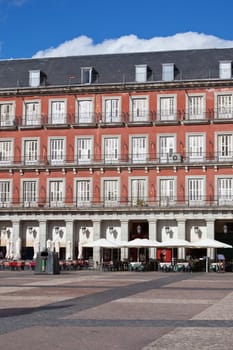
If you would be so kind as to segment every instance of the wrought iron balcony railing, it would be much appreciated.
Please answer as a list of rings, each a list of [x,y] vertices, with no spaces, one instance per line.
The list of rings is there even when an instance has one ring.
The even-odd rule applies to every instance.
[[[20,198],[20,199],[13,197],[11,199],[10,194],[7,199],[0,200],[0,210],[8,210],[9,208],[13,208],[21,210],[35,210],[39,209],[64,210],[68,209],[79,210],[84,210],[109,209],[114,208],[114,210],[128,209],[131,210],[162,210],[166,209],[175,210],[205,210],[209,209],[220,210],[228,210],[233,208],[233,196],[221,196],[217,197],[211,196],[199,196],[198,198],[186,197],[181,198],[174,196],[169,196],[157,198],[140,198],[130,197],[124,198],[112,197],[111,199],[107,198],[92,198],[88,196],[81,199],[77,197],[71,200],[64,197],[55,200],[53,199],[37,198],[34,194],[30,201],[30,199],[25,200]]]
[[[161,153],[151,153],[137,152],[124,154],[120,156],[115,153],[114,155],[108,154],[93,154],[90,152],[78,157],[77,155],[71,154],[66,155],[61,152],[56,152],[51,156],[31,154],[32,155],[21,156],[15,155],[15,156],[5,153],[0,154],[0,168],[3,170],[10,167],[22,168],[41,167],[73,167],[88,168],[93,166],[100,167],[115,167],[120,166],[124,167],[131,166],[141,167],[157,165],[160,166],[172,166],[176,165],[183,166],[189,165],[190,166],[219,165],[223,166],[233,162],[233,150],[224,150],[220,152],[189,152],[181,153],[177,152]]]

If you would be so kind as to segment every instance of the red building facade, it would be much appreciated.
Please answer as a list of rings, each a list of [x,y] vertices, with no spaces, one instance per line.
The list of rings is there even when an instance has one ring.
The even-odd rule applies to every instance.
[[[186,239],[191,242],[201,238],[216,238],[231,244],[233,240],[233,219],[232,210],[233,188],[233,116],[232,49],[221,49],[155,53],[131,54],[28,60],[1,61],[0,68],[0,227],[1,236],[0,249],[7,258],[30,259],[45,247],[57,251],[62,259],[69,259],[93,256],[95,261],[101,260],[99,248],[92,251],[83,248],[84,244],[102,237],[119,241],[142,237],[162,241],[170,237]],[[160,252],[153,249],[147,255],[152,258],[160,257]],[[179,259],[185,259],[185,251],[181,247],[177,253]],[[121,258],[128,258],[128,252],[122,249]],[[210,248],[207,253],[213,258],[216,252]]]

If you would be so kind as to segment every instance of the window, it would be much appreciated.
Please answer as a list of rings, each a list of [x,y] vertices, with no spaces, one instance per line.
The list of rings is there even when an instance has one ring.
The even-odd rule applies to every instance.
[[[159,147],[158,145],[159,153],[159,161],[162,163],[172,162],[173,160],[173,158],[172,157],[175,152],[176,148],[175,147],[175,136],[171,135],[160,135],[159,138]]]
[[[220,61],[219,64],[219,78],[222,79],[231,79],[232,77],[232,65],[231,61]]]
[[[0,143],[0,164],[3,165],[8,165],[12,163],[13,161],[13,142],[9,140],[1,140]]]
[[[0,181],[0,207],[8,207],[10,204],[10,191],[11,187],[10,185],[10,181]]]
[[[14,103],[1,103],[0,106],[0,120],[1,126],[10,126],[14,125],[15,116],[14,115],[14,107],[15,109]]]
[[[136,65],[135,68],[135,81],[138,82],[146,82],[147,80],[147,65]]]
[[[104,104],[105,120],[103,120],[107,123],[118,122],[120,122],[120,99],[118,98],[108,98],[104,99]]]
[[[77,160],[78,164],[84,164],[91,163],[91,162],[93,158],[93,140],[92,138],[84,137],[82,138],[78,138],[77,141]]]
[[[91,84],[93,81],[93,68],[91,67],[83,67],[85,68],[81,68],[81,83],[86,84]]]
[[[148,98],[146,97],[134,97],[132,98],[131,107],[131,121],[135,122],[142,121],[147,121],[148,119]]]
[[[65,111],[66,107],[65,101],[51,101],[50,104],[51,111],[50,116],[50,123],[53,124],[64,124],[66,121],[66,115]]]
[[[205,110],[204,105],[205,101],[204,96],[200,96],[196,95],[192,96],[190,94],[187,98],[188,114],[189,121],[190,120],[201,120],[205,118]]]
[[[119,138],[117,137],[104,137],[104,162],[107,163],[113,163],[119,161]]]
[[[24,163],[28,165],[38,163],[39,159],[39,153],[38,144],[39,144],[38,140],[24,140]]]
[[[93,121],[93,100],[78,100],[77,105],[78,103],[78,123],[92,123]]]
[[[23,181],[23,205],[26,207],[36,206],[37,204],[37,181]]]
[[[109,206],[114,206],[118,204],[118,184],[118,180],[103,180],[103,197],[104,205]]]
[[[49,182],[49,203],[51,207],[55,207],[64,205],[64,184],[63,180],[54,180]]]
[[[38,102],[25,102],[24,109],[25,109],[24,118],[24,125],[40,125],[41,121],[40,110],[40,103]]]
[[[40,70],[32,70],[30,71],[29,72],[29,86],[32,87],[38,87],[40,84]]]
[[[63,164],[65,161],[65,140],[60,138],[53,138],[55,139],[50,139],[50,145],[49,143],[50,149],[50,162],[52,165],[56,165]]]
[[[90,180],[78,180],[76,184],[76,192],[77,206],[86,206],[90,205],[91,197],[91,192],[90,194],[91,188]]]
[[[167,206],[170,204],[174,203],[175,199],[175,179],[173,178],[159,178],[159,202],[161,206]]]
[[[162,80],[165,81],[173,81],[174,79],[174,64],[172,63],[167,63],[162,65]]]
[[[227,94],[225,95],[218,95],[217,98],[217,118],[222,119],[232,119],[233,115],[233,103],[232,94]]]
[[[147,160],[147,155],[148,157],[147,150],[147,138],[144,136],[136,136],[131,138],[131,158],[133,163],[145,163]]]
[[[224,161],[225,160],[227,161],[232,160],[233,154],[233,135],[231,134],[220,134],[218,135],[217,136],[217,156],[220,161]]]
[[[159,119],[163,121],[171,120],[175,120],[176,118],[176,100],[175,96],[159,96],[158,107],[159,105],[159,112],[158,110]]]
[[[188,200],[190,205],[203,205],[204,201],[205,201],[205,197],[204,192],[205,194],[204,184],[204,180],[205,179],[196,177],[194,178],[188,178]]]
[[[204,135],[188,135],[187,138],[188,151],[186,155],[186,156],[190,162],[196,162],[203,161],[204,159],[205,154],[204,139],[205,141]]]
[[[218,202],[220,205],[231,204],[232,206],[233,198],[233,178],[229,177],[225,177],[227,178],[218,178],[217,181],[217,188],[218,198]]]
[[[147,198],[147,186],[146,179],[142,178],[144,179],[131,179],[131,198],[130,198],[133,205],[142,205],[146,202]]]

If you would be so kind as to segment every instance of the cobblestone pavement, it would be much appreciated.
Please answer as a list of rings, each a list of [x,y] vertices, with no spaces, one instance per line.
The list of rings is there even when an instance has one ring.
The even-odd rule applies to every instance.
[[[5,350],[22,349],[39,350],[43,349],[96,350],[114,349],[119,350],[176,350],[191,349],[232,350],[233,344],[233,273],[198,273],[118,272],[85,271],[65,272],[58,275],[36,275],[31,271],[0,271],[0,345]]]

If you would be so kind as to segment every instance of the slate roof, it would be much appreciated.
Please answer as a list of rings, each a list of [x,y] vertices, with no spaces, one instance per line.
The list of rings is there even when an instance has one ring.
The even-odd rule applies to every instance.
[[[97,73],[97,77],[94,84],[110,84],[129,83],[135,81],[135,65],[147,64],[151,72],[148,81],[162,81],[162,63],[174,63],[175,67],[175,80],[186,80],[215,79],[219,79],[219,61],[233,61],[233,48],[227,48],[225,49],[210,49],[157,52],[129,53],[80,56],[48,58],[0,60],[0,89],[3,89],[29,86],[29,70],[41,70],[46,76],[46,86],[52,86],[77,85],[81,84],[81,67],[93,67]]]

